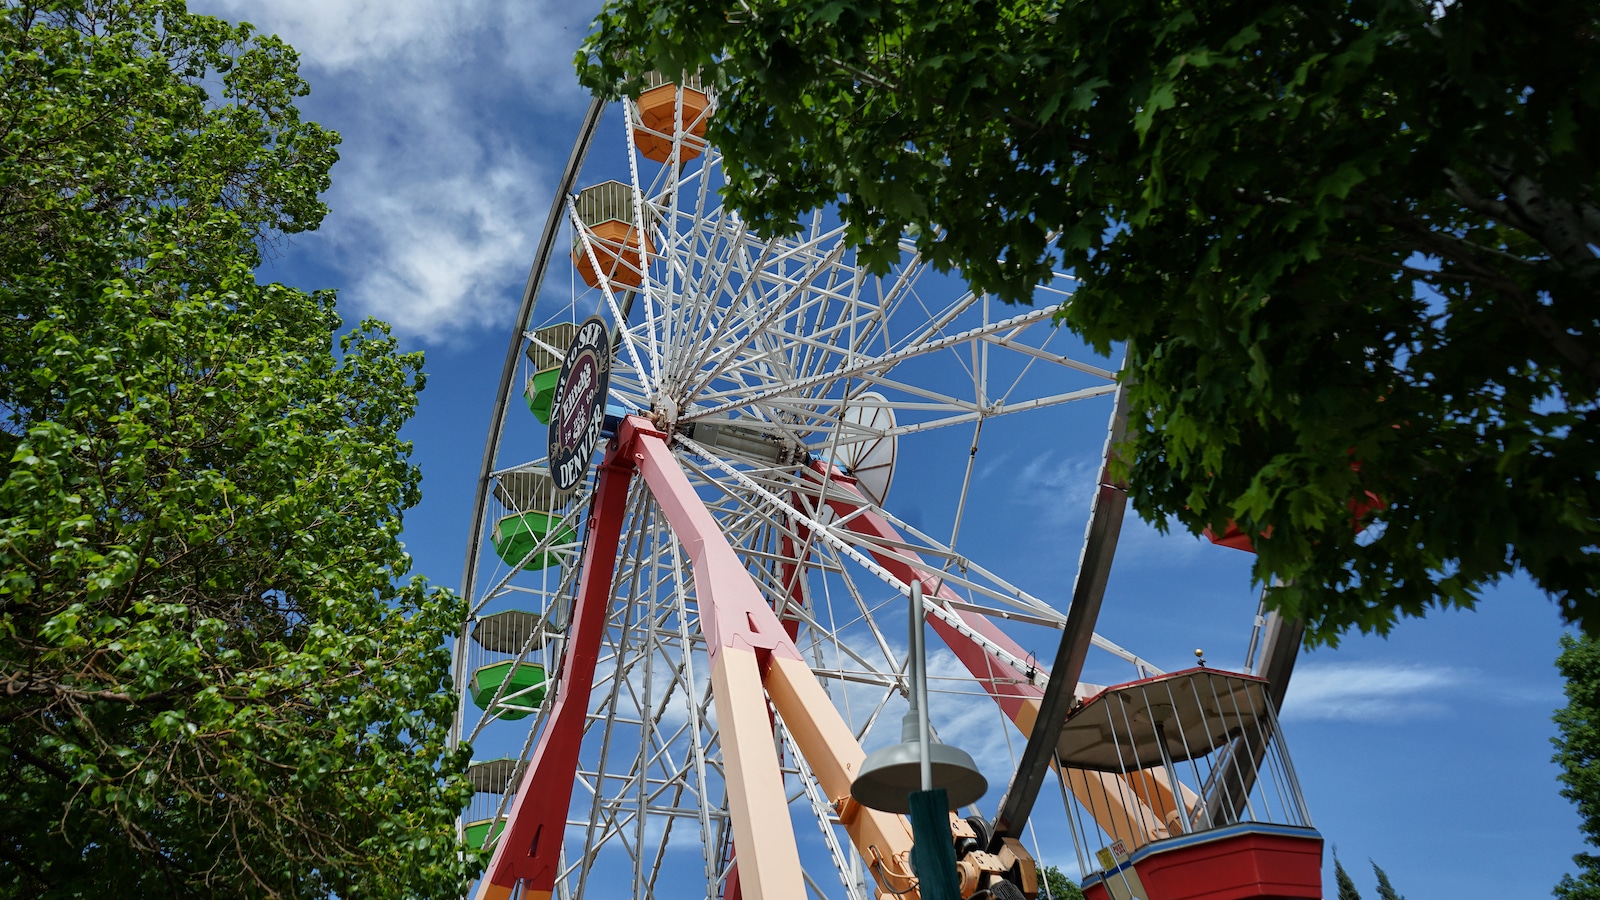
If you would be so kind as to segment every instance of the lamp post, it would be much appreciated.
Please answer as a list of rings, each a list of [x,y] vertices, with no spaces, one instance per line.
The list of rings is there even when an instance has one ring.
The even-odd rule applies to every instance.
[[[961,900],[948,813],[977,801],[986,791],[988,783],[968,754],[954,746],[930,741],[924,634],[925,613],[921,580],[914,577],[909,587],[909,709],[902,721],[902,742],[869,753],[851,787],[852,798],[869,808],[910,815],[913,832],[912,868],[919,878],[919,890],[924,900]]]
[[[928,702],[924,637],[925,633],[925,609],[923,605],[922,585],[919,579],[912,582],[910,590],[909,645],[912,687],[911,705],[917,714],[917,738],[919,750],[920,789],[924,792],[933,790],[932,767],[930,755],[930,731],[927,707]]]

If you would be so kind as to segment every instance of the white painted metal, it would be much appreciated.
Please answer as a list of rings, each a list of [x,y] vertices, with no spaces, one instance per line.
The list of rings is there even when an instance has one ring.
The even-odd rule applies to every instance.
[[[985,569],[948,545],[873,505],[901,534],[900,542],[864,538],[825,506],[842,492],[831,471],[809,474],[814,459],[882,473],[865,493],[881,502],[896,451],[912,453],[919,433],[1110,395],[1115,377],[1105,360],[1079,352],[1053,327],[1052,316],[1071,291],[1069,278],[1041,289],[1038,309],[1008,307],[931,271],[913,252],[881,279],[859,267],[839,225],[818,214],[793,237],[760,236],[717,201],[721,159],[713,148],[681,167],[637,158],[628,136],[626,148],[637,221],[650,223],[653,254],[626,321],[625,288],[578,285],[549,320],[574,322],[598,308],[621,327],[608,400],[676,432],[672,447],[763,594],[795,630],[797,644],[850,727],[870,742],[880,721],[895,733],[906,692],[903,584],[877,559],[885,554],[939,579],[961,599],[947,606],[929,596],[928,609],[1013,667],[1006,680],[1047,682],[1034,666],[971,630],[956,610],[1001,609],[1025,624],[1059,627],[1063,612]],[[557,896],[720,897],[734,858],[709,675],[686,556],[653,502],[637,482],[629,505],[567,832]],[[555,678],[565,641],[543,631],[564,629],[574,595],[579,547],[550,540],[533,551],[558,553],[564,564],[531,571],[508,566],[479,541],[469,621],[511,607],[543,615],[516,659],[542,663]],[[800,854],[813,892],[853,899],[874,894],[869,878],[806,766],[777,720],[774,738],[789,774],[790,814],[812,823],[795,834],[823,836]],[[529,756],[543,715],[514,722],[478,719],[468,710],[465,735],[483,755]],[[492,433],[497,475],[537,465],[543,429],[515,422]],[[970,678],[934,677],[935,707],[955,693],[981,697],[984,689]],[[555,512],[582,537],[590,494],[585,487]],[[561,213],[591,267],[604,271],[569,202]],[[1155,670],[1109,640],[1096,643],[1136,665],[1131,675]],[[538,316],[518,327],[519,342],[535,341]]]

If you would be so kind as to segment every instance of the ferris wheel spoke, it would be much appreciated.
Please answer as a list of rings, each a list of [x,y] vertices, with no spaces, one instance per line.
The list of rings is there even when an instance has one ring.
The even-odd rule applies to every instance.
[[[720,215],[708,228],[703,224],[688,231],[701,250],[695,261],[698,273],[685,273],[694,277],[694,283],[675,299],[662,298],[661,305],[670,311],[668,319],[672,324],[668,342],[669,351],[673,360],[695,359],[699,338],[718,309],[715,299],[726,290],[728,279],[734,268],[733,255],[725,251],[730,244],[742,244],[746,236],[745,224]],[[674,385],[681,374],[676,365],[668,370],[668,383]]]
[[[772,386],[749,396],[739,396],[729,393],[705,392],[703,399],[714,404],[708,409],[698,410],[684,419],[691,420],[727,411],[746,404],[777,396],[792,395],[821,383],[885,372],[905,360],[935,353],[972,340],[991,331],[1002,330],[1024,322],[1041,320],[1053,314],[1054,309],[1032,310],[1007,321],[974,328],[957,334],[932,339],[882,355],[837,368],[829,372],[800,379],[790,383]]]
[[[628,150],[627,157],[629,167],[633,221],[638,232],[643,236],[652,230],[652,224],[658,217],[658,209],[650,205],[651,217],[645,217],[646,195],[641,188],[639,175],[638,154],[635,147],[633,123],[638,110],[631,110],[631,103],[625,100],[623,129]],[[659,383],[661,374],[661,360],[655,325],[655,306],[647,301],[645,308],[649,339],[646,345],[649,352],[650,370],[653,383]],[[639,291],[647,297],[651,295],[651,266],[644,264],[644,254],[640,254]],[[613,322],[622,323],[627,319],[616,306],[608,288],[606,293],[613,317]],[[659,171],[662,178],[677,179],[676,167],[668,166]],[[669,189],[665,191],[669,198],[675,198],[676,192]]]
[[[805,351],[793,367],[796,377],[814,376],[826,366],[840,364],[842,360],[861,355],[859,347],[841,344],[844,340],[857,338],[866,331],[865,340],[870,341],[884,317],[878,309],[849,304],[854,308],[847,314],[841,314],[824,327],[808,328],[802,323],[791,329],[773,330],[772,338],[784,345]]]
[[[691,386],[690,394],[698,393],[699,388],[712,382],[738,358],[772,321],[784,312],[796,293],[804,291],[809,285],[814,274],[792,288],[782,301],[772,304],[769,310],[749,325],[745,337],[735,344],[713,352],[707,361],[712,369]],[[843,252],[843,245],[839,245],[830,255],[825,265],[832,265]]]
[[[870,389],[924,398],[920,401],[895,400],[891,408],[906,412],[952,412],[949,416],[906,423],[879,435],[909,434],[947,426],[1109,395],[1115,391],[1114,374],[1107,373],[1107,382],[1080,389],[1014,401],[1009,399],[1023,378],[1019,374],[1005,394],[987,403],[980,389],[978,399],[970,400],[931,390],[877,373],[867,372],[859,375],[859,392]],[[759,407],[783,411],[793,415],[826,417],[827,412],[838,405],[839,399],[826,383],[821,383],[817,391],[798,396],[767,397],[758,401]],[[981,381],[974,379],[975,388],[981,386]]]
[[[946,335],[946,329],[968,312],[973,306],[987,302],[987,297],[968,290],[962,293],[943,309],[936,311],[929,309],[922,301],[920,294],[916,294],[917,301],[925,313],[927,322],[905,337],[904,346],[914,346],[938,339]],[[912,287],[908,283],[907,290]]]
[[[680,306],[683,312],[678,360],[687,361],[697,358],[698,338],[709,332],[711,323],[720,309],[717,299],[727,292],[729,280],[738,268],[738,255],[729,251],[733,247],[744,247],[748,236],[747,226],[741,221],[736,221],[731,217],[723,216],[718,218],[711,233],[702,237],[704,256],[700,261],[698,288],[687,296],[688,301]]]
[[[1072,369],[1099,378],[1110,380],[1115,379],[1116,374],[1113,370],[1079,361],[1065,355],[1048,352],[1043,346],[1035,347],[1017,339],[1026,329],[1018,329],[1007,335],[987,334],[980,337],[985,343],[1060,366]],[[1059,331],[1053,328],[1048,332],[1044,343],[1047,344]]]
[[[749,302],[750,293],[758,288],[758,281],[747,270],[737,289],[727,297],[725,305],[719,303],[716,311],[722,313],[706,340],[696,348],[699,352],[685,355],[681,367],[671,373],[675,384],[689,377],[694,368],[705,363],[701,357],[714,351],[735,326],[737,320],[736,311],[758,309],[760,305]],[[775,237],[764,242],[754,268],[759,270],[779,245],[779,239]],[[741,252],[730,259],[730,270],[737,270],[738,265],[748,254],[747,246],[740,244]]]
[[[1034,667],[1014,647],[998,642],[993,634],[985,634],[968,623],[960,614],[932,602],[928,608],[930,615],[943,620],[947,626],[1021,673]],[[814,530],[852,561],[868,570],[899,592],[908,592],[907,582],[866,553],[859,550],[825,524],[795,509],[795,518],[807,527]],[[682,443],[693,453],[710,459],[711,464],[757,495],[774,509],[789,508],[779,498],[690,439],[678,435],[674,439]],[[937,577],[938,570],[922,563],[919,567]],[[936,582],[928,586],[930,590],[936,588]],[[899,554],[892,554],[896,560],[900,560]]]
[[[579,242],[593,272],[600,274],[599,282],[604,302],[611,313],[613,322],[626,322],[627,318],[622,312],[611,285],[611,278],[606,274],[610,269],[601,262],[596,245],[596,239],[591,238],[589,231],[583,226],[574,197],[568,197],[567,214],[579,238]],[[634,371],[643,381],[646,377],[646,370],[640,359],[638,343],[631,330],[624,328],[621,332]],[[653,367],[650,372],[658,374]],[[653,341],[653,330],[649,336]]]

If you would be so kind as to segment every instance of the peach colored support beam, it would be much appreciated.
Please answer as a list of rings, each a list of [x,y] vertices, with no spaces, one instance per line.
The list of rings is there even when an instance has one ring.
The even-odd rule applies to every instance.
[[[1123,778],[1142,801],[1153,810],[1170,834],[1175,835],[1183,832],[1182,818],[1177,815],[1178,807],[1174,800],[1166,767],[1157,766],[1152,768],[1124,774]],[[1185,784],[1178,782],[1185,804],[1192,813],[1199,804],[1199,797]]]
[[[729,645],[711,661],[712,696],[716,708],[734,840],[738,849],[739,885],[744,895],[760,900],[804,896],[804,885],[781,772],[778,767],[756,653]]]
[[[835,805],[851,839],[882,888],[897,894],[911,886],[911,878],[899,876],[910,872],[909,857],[914,838],[905,817],[861,807],[850,796],[850,786],[866,756],[852,733],[807,665],[799,660],[775,657],[767,674],[767,692],[824,792]]]
[[[1058,770],[1070,791],[1103,829],[1114,838],[1126,841],[1130,852],[1166,834],[1155,830],[1164,824],[1139,798],[1134,790],[1118,774],[1069,768]]]

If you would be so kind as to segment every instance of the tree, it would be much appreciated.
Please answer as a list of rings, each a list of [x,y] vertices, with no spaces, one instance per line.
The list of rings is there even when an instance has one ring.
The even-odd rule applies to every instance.
[[[1393,887],[1385,871],[1373,861],[1369,859],[1377,879],[1377,891],[1379,900],[1404,900],[1403,896],[1398,894]]]
[[[1560,767],[1561,794],[1576,804],[1581,822],[1580,828],[1588,845],[1600,847],[1600,683],[1600,641],[1588,636],[1569,635],[1562,636],[1557,666],[1566,683],[1567,705],[1554,713],[1557,735],[1551,739],[1557,750],[1552,760]],[[1578,876],[1564,875],[1553,893],[1562,900],[1600,900],[1600,856],[1590,853],[1579,853],[1573,857]]]
[[[142,896],[362,897],[455,895],[478,858],[457,846],[452,820],[467,796],[466,751],[444,749],[453,710],[444,644],[465,611],[455,596],[412,579],[399,536],[402,511],[418,502],[419,476],[397,431],[415,409],[421,357],[400,353],[379,323],[366,322],[340,339],[332,292],[308,293],[255,280],[260,245],[318,225],[338,136],[299,119],[294,100],[307,92],[290,47],[240,26],[188,13],[180,0],[13,0],[0,7],[0,517],[0,897]]]
[[[1040,896],[1046,897],[1050,900],[1084,900],[1084,896],[1080,887],[1062,873],[1058,867],[1051,865],[1045,865],[1041,871],[1041,876]]]
[[[1338,900],[1361,900],[1360,895],[1352,879],[1335,854],[1334,858],[1335,864],[1335,875],[1338,894]]]
[[[1599,263],[1600,13],[1592,2],[1528,0],[1138,0],[1110,5],[1089,0],[609,0],[577,60],[582,82],[608,97],[639,89],[644,71],[699,71],[720,97],[709,135],[726,156],[726,199],[758,230],[788,232],[805,210],[835,202],[865,260],[884,268],[907,239],[937,268],[959,267],[976,289],[1023,301],[1036,283],[1068,271],[1081,281],[1059,320],[1103,350],[1126,341],[1131,431],[1122,452],[1136,510],[1155,525],[1221,529],[1231,520],[1256,540],[1255,571],[1277,609],[1308,620],[1308,641],[1333,643],[1349,626],[1380,633],[1433,607],[1472,607],[1485,586],[1520,568],[1556,600],[1567,619],[1600,630],[1600,442],[1595,413],[1600,379]]]

